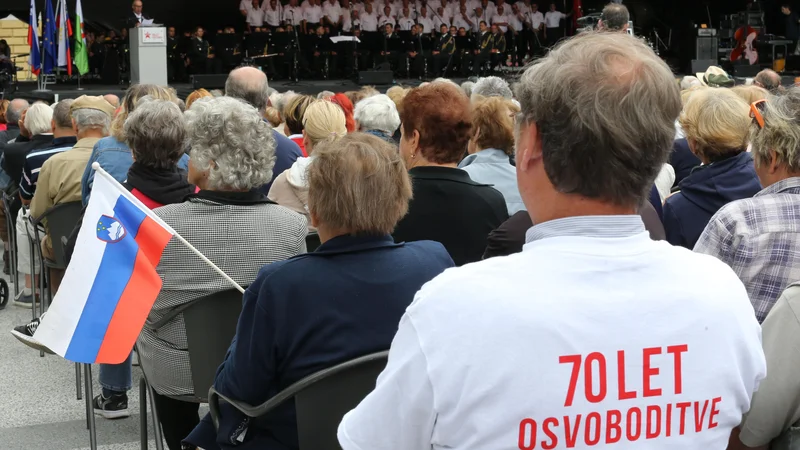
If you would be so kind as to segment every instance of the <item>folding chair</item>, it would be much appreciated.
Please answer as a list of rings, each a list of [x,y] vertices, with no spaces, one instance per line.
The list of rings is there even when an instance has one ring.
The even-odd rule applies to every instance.
[[[16,224],[16,216],[12,214],[11,203],[13,199],[8,192],[3,192],[2,199],[3,208],[5,213],[6,224],[8,232],[9,262],[12,282],[14,286],[14,298],[17,299],[20,291],[19,286],[19,276],[18,272]]]
[[[242,294],[236,289],[229,289],[202,297],[176,308],[156,322],[144,326],[156,331],[182,313],[186,332],[193,387],[195,396],[169,396],[173,399],[195,403],[207,403],[207,398],[203,395],[208,392],[214,381],[218,367],[223,361],[235,333],[242,306]],[[141,449],[147,450],[148,439],[146,402],[149,393],[157,450],[164,450],[159,417],[155,406],[154,391],[144,375],[140,382],[140,405]],[[146,361],[139,359],[144,374]]]
[[[385,367],[388,359],[388,350],[361,357],[312,374],[293,384],[259,406],[251,406],[243,402],[232,400],[221,394],[212,386],[209,392],[209,406],[214,425],[218,429],[220,413],[219,400],[222,399],[247,416],[256,419],[263,416],[288,400],[295,399],[296,415],[299,444],[299,450],[341,450],[337,438],[337,429],[343,416],[355,407],[374,389],[377,377]]]

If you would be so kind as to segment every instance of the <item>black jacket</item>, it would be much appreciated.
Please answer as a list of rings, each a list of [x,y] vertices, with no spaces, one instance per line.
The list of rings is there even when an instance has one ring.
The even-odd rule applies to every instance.
[[[53,134],[39,135],[33,136],[29,141],[7,144],[3,149],[2,168],[11,178],[14,186],[19,186],[23,168],[27,154],[34,150],[43,149],[51,146],[53,141]]]
[[[15,139],[20,135],[20,130],[17,124],[9,124],[6,131],[0,131],[0,150],[6,145],[8,141]]]
[[[466,172],[460,169],[441,167],[418,167],[410,170],[413,186],[413,198],[410,203],[408,213],[398,224],[393,234],[395,242],[427,240],[437,241],[444,245],[457,266],[480,260],[486,247],[486,239],[490,232],[496,228],[509,217],[503,195],[491,186],[478,183],[472,180]]]
[[[126,28],[133,28],[139,22],[133,11],[131,11],[126,18],[125,23]],[[151,19],[150,17],[143,13],[142,14],[142,19]]]

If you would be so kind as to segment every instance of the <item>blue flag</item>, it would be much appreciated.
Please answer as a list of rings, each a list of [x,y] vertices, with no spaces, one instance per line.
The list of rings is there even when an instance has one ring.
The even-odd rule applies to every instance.
[[[58,58],[56,42],[56,22],[53,8],[51,0],[45,0],[45,20],[43,34],[42,52],[43,58],[43,68],[42,73],[47,74],[52,73],[54,68],[58,66]]]

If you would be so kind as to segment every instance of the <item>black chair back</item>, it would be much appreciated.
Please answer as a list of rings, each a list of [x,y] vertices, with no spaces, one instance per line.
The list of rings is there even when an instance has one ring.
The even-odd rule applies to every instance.
[[[220,398],[233,406],[245,415],[255,418],[262,417],[276,407],[293,398],[296,406],[296,417],[300,450],[341,450],[337,438],[337,429],[344,415],[355,407],[374,389],[378,375],[383,371],[388,359],[388,351],[364,356],[312,374],[293,384],[259,406],[253,406],[230,399],[219,393],[212,387],[209,394],[209,405],[214,424],[217,428],[220,413],[219,404]]]
[[[54,260],[50,266],[55,268],[62,269],[66,269],[65,243],[81,216],[83,208],[82,201],[72,202],[58,204],[49,209],[40,217],[33,220],[34,225],[40,225],[46,218],[46,228],[51,238],[53,248]]]
[[[307,252],[312,252],[316,250],[321,244],[319,235],[315,232],[307,233],[305,240],[306,240]]]
[[[223,361],[235,334],[238,321],[242,308],[242,295],[237,289],[230,289],[207,296],[192,302],[190,307],[183,311],[189,356],[195,395],[201,403],[207,402],[205,395],[213,384],[217,369]]]
[[[345,363],[312,376],[295,396],[296,414],[300,450],[340,450],[337,435],[338,427],[344,415],[358,405],[375,387],[377,377],[385,368],[389,352],[382,352]]]

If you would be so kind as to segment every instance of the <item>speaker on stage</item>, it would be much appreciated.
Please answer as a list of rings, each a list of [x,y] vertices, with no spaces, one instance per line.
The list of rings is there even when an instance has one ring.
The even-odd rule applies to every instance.
[[[394,79],[392,70],[376,70],[374,71],[359,71],[358,78],[358,83],[361,85],[385,85],[392,84]]]
[[[718,38],[715,36],[696,36],[696,50],[695,59],[700,60],[718,60]]]
[[[191,76],[191,81],[193,89],[198,89],[202,88],[209,89],[223,89],[228,76],[227,74],[197,74]]]

